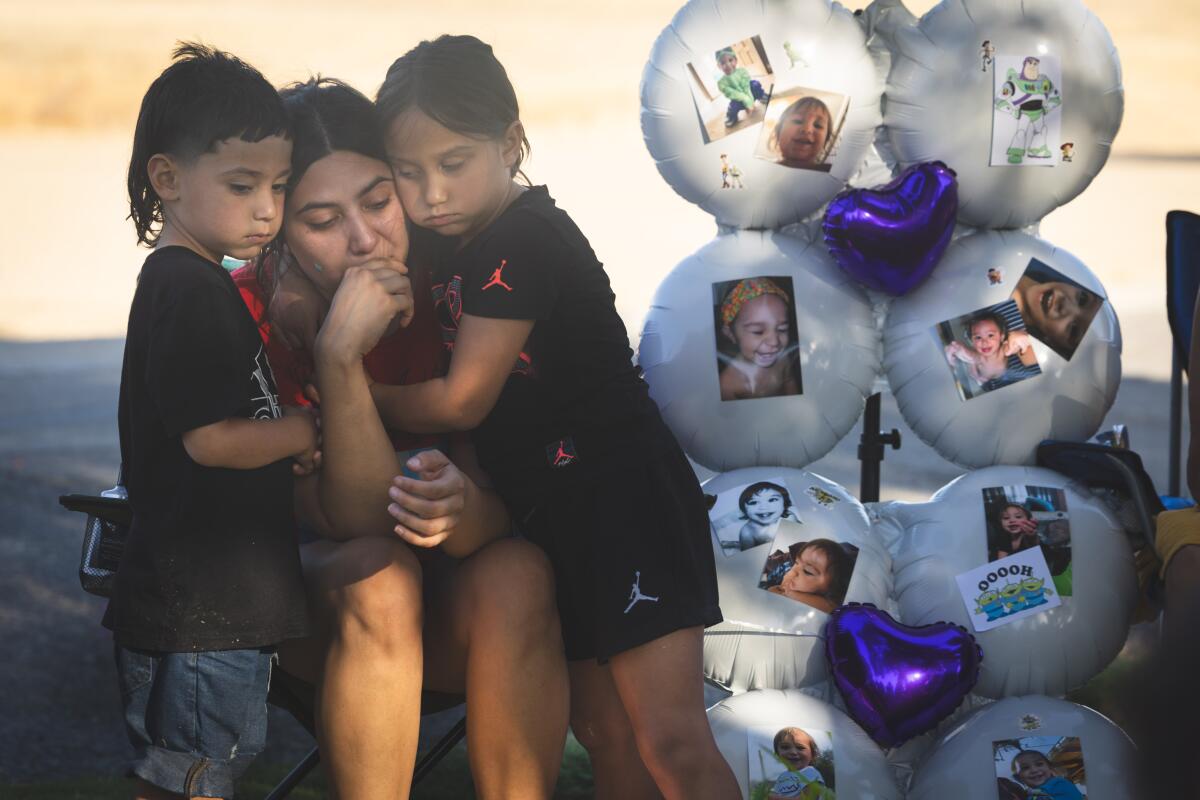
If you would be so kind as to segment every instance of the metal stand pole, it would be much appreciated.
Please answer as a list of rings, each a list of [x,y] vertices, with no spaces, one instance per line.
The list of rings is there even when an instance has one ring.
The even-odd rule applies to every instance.
[[[901,434],[895,427],[889,432],[880,432],[881,418],[881,396],[877,393],[868,398],[863,418],[863,426],[858,453],[858,458],[862,463],[861,469],[859,498],[862,503],[879,501],[881,475],[881,464],[884,458],[885,445],[897,451],[901,446]]]
[[[1180,491],[1182,420],[1183,393],[1181,364],[1178,349],[1172,347],[1172,371],[1170,387],[1169,450],[1169,465],[1168,494],[1175,497],[1181,496]]]

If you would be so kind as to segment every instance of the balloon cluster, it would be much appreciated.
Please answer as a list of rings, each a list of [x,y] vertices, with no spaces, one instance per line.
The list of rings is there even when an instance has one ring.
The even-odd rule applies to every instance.
[[[661,175],[678,194],[715,216],[719,234],[665,276],[644,322],[637,359],[665,418],[691,459],[722,474],[705,483],[725,622],[705,634],[705,677],[737,694],[709,711],[713,730],[747,797],[1130,797],[1130,744],[1117,727],[1092,712],[1050,697],[1082,685],[1113,659],[1125,640],[1136,599],[1132,557],[1121,527],[1087,489],[1049,471],[1026,468],[1043,438],[1085,440],[1097,431],[1120,381],[1120,330],[1102,284],[1080,260],[1036,236],[1039,219],[1083,191],[1105,163],[1123,111],[1120,66],[1108,32],[1078,0],[947,0],[918,19],[897,0],[877,0],[857,14],[827,0],[690,0],[655,42],[640,87],[644,139]],[[884,503],[866,509],[838,485],[802,469],[827,454],[853,427],[883,378],[912,430],[949,460],[974,470],[920,504]],[[877,744],[908,767],[902,791]]]

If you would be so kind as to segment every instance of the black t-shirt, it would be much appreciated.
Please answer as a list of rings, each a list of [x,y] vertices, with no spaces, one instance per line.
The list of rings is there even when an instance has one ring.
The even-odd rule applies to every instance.
[[[204,467],[191,460],[183,446],[182,433],[229,418],[270,419],[281,416],[275,384],[257,329],[230,276],[221,267],[182,247],[163,247],[146,258],[130,310],[119,399],[120,444],[133,521],[105,620],[123,646],[171,652],[261,647],[306,634],[308,617],[292,507],[293,483],[289,458],[253,470]]]
[[[535,320],[534,328],[492,411],[473,434],[482,466],[489,471],[501,490],[509,480],[535,478],[548,469],[608,461],[629,446],[653,447],[668,435],[634,361],[625,327],[617,312],[609,279],[583,234],[564,211],[558,208],[544,186],[527,189],[494,222],[457,252],[442,252],[434,282],[434,298],[445,345],[452,351],[461,314],[492,318]]]

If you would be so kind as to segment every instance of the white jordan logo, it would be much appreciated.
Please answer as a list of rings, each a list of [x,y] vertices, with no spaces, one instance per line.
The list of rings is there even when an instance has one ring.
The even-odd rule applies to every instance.
[[[654,602],[658,602],[659,598],[646,595],[641,592],[640,587],[640,571],[635,571],[635,580],[631,588],[630,603],[623,613],[628,614],[637,602],[644,600]]]

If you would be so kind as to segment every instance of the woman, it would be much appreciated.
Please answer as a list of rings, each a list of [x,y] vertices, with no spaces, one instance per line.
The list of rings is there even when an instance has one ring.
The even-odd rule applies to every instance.
[[[370,399],[368,372],[382,380],[421,380],[438,367],[438,345],[426,288],[414,295],[406,277],[407,231],[375,127],[372,103],[349,86],[320,78],[283,91],[293,128],[292,175],[285,210],[284,247],[277,256],[287,284],[312,290],[330,304],[319,334],[309,347],[320,403],[324,452],[319,476],[297,487],[298,502],[323,537],[303,546],[303,560],[317,635],[280,646],[281,668],[318,686],[316,717],[323,758],[337,797],[407,797],[415,757],[421,689],[466,693],[469,716],[468,751],[477,791],[481,797],[549,797],[555,783],[566,727],[568,692],[550,566],[535,546],[504,536],[510,525],[503,504],[481,483],[468,446],[450,448],[462,472],[427,440],[388,435]],[[363,314],[382,319],[415,319],[409,331],[392,322],[371,354],[361,352],[344,336],[346,322]],[[305,378],[304,361],[279,346],[278,335],[268,348],[277,374]],[[435,547],[463,562],[415,555]],[[243,271],[238,284],[255,294],[252,276]],[[397,447],[419,450],[398,460]],[[389,515],[387,495],[400,524]],[[391,479],[403,470],[415,477]]]

